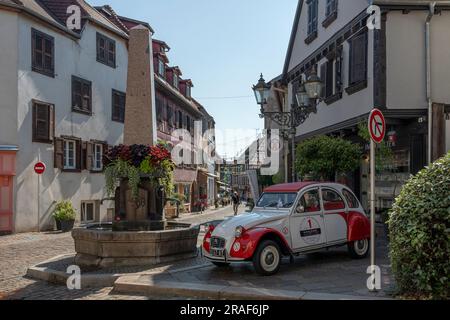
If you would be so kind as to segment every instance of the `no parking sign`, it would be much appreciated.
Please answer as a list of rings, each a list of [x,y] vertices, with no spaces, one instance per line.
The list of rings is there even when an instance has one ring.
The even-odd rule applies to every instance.
[[[374,108],[371,113],[370,113],[368,125],[369,123],[369,132],[373,141],[378,144],[379,144],[384,140],[386,133],[386,122],[383,114],[380,110],[375,108],[375,110]]]

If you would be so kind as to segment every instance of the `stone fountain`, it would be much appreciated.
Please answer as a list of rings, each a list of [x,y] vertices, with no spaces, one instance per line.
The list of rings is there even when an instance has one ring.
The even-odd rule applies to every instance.
[[[197,243],[199,228],[191,225],[167,222],[164,217],[164,211],[165,197],[162,188],[157,188],[144,178],[139,186],[138,197],[133,196],[132,192],[126,180],[122,180],[115,193],[115,220],[111,227],[76,228],[72,233],[75,243],[76,256],[75,263],[83,267],[100,267],[131,266],[150,265],[194,257],[197,253]],[[130,30],[129,41],[129,53],[126,110],[124,130],[124,145],[131,145],[136,144],[155,145],[157,136],[156,123],[153,59],[151,33],[149,29],[140,25]]]

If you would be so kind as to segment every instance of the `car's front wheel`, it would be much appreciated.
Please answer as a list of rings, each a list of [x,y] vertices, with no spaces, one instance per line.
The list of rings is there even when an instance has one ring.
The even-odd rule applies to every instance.
[[[368,239],[364,239],[358,241],[350,242],[348,245],[349,252],[352,257],[353,258],[357,259],[361,259],[366,258],[369,252],[370,246],[370,240]]]
[[[281,251],[279,245],[275,242],[271,240],[267,240],[260,243],[254,255],[253,260],[253,264],[255,269],[257,273],[261,275],[268,276],[276,274],[279,270],[281,265]]]

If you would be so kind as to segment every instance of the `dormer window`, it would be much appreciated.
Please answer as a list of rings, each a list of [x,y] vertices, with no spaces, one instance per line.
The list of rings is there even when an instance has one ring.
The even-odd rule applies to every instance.
[[[158,61],[158,73],[161,77],[165,78],[165,64],[160,58]]]
[[[174,71],[173,76],[173,86],[178,89],[179,89],[179,80],[178,76]]]
[[[191,88],[187,83],[186,88],[186,97],[189,98],[191,97]]]

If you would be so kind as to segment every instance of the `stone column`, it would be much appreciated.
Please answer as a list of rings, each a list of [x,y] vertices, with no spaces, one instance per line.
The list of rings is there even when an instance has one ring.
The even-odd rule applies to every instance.
[[[125,114],[124,137],[124,145],[140,144],[149,145],[155,145],[157,140],[155,97],[153,58],[151,31],[142,25],[138,25],[129,31],[128,71]]]

